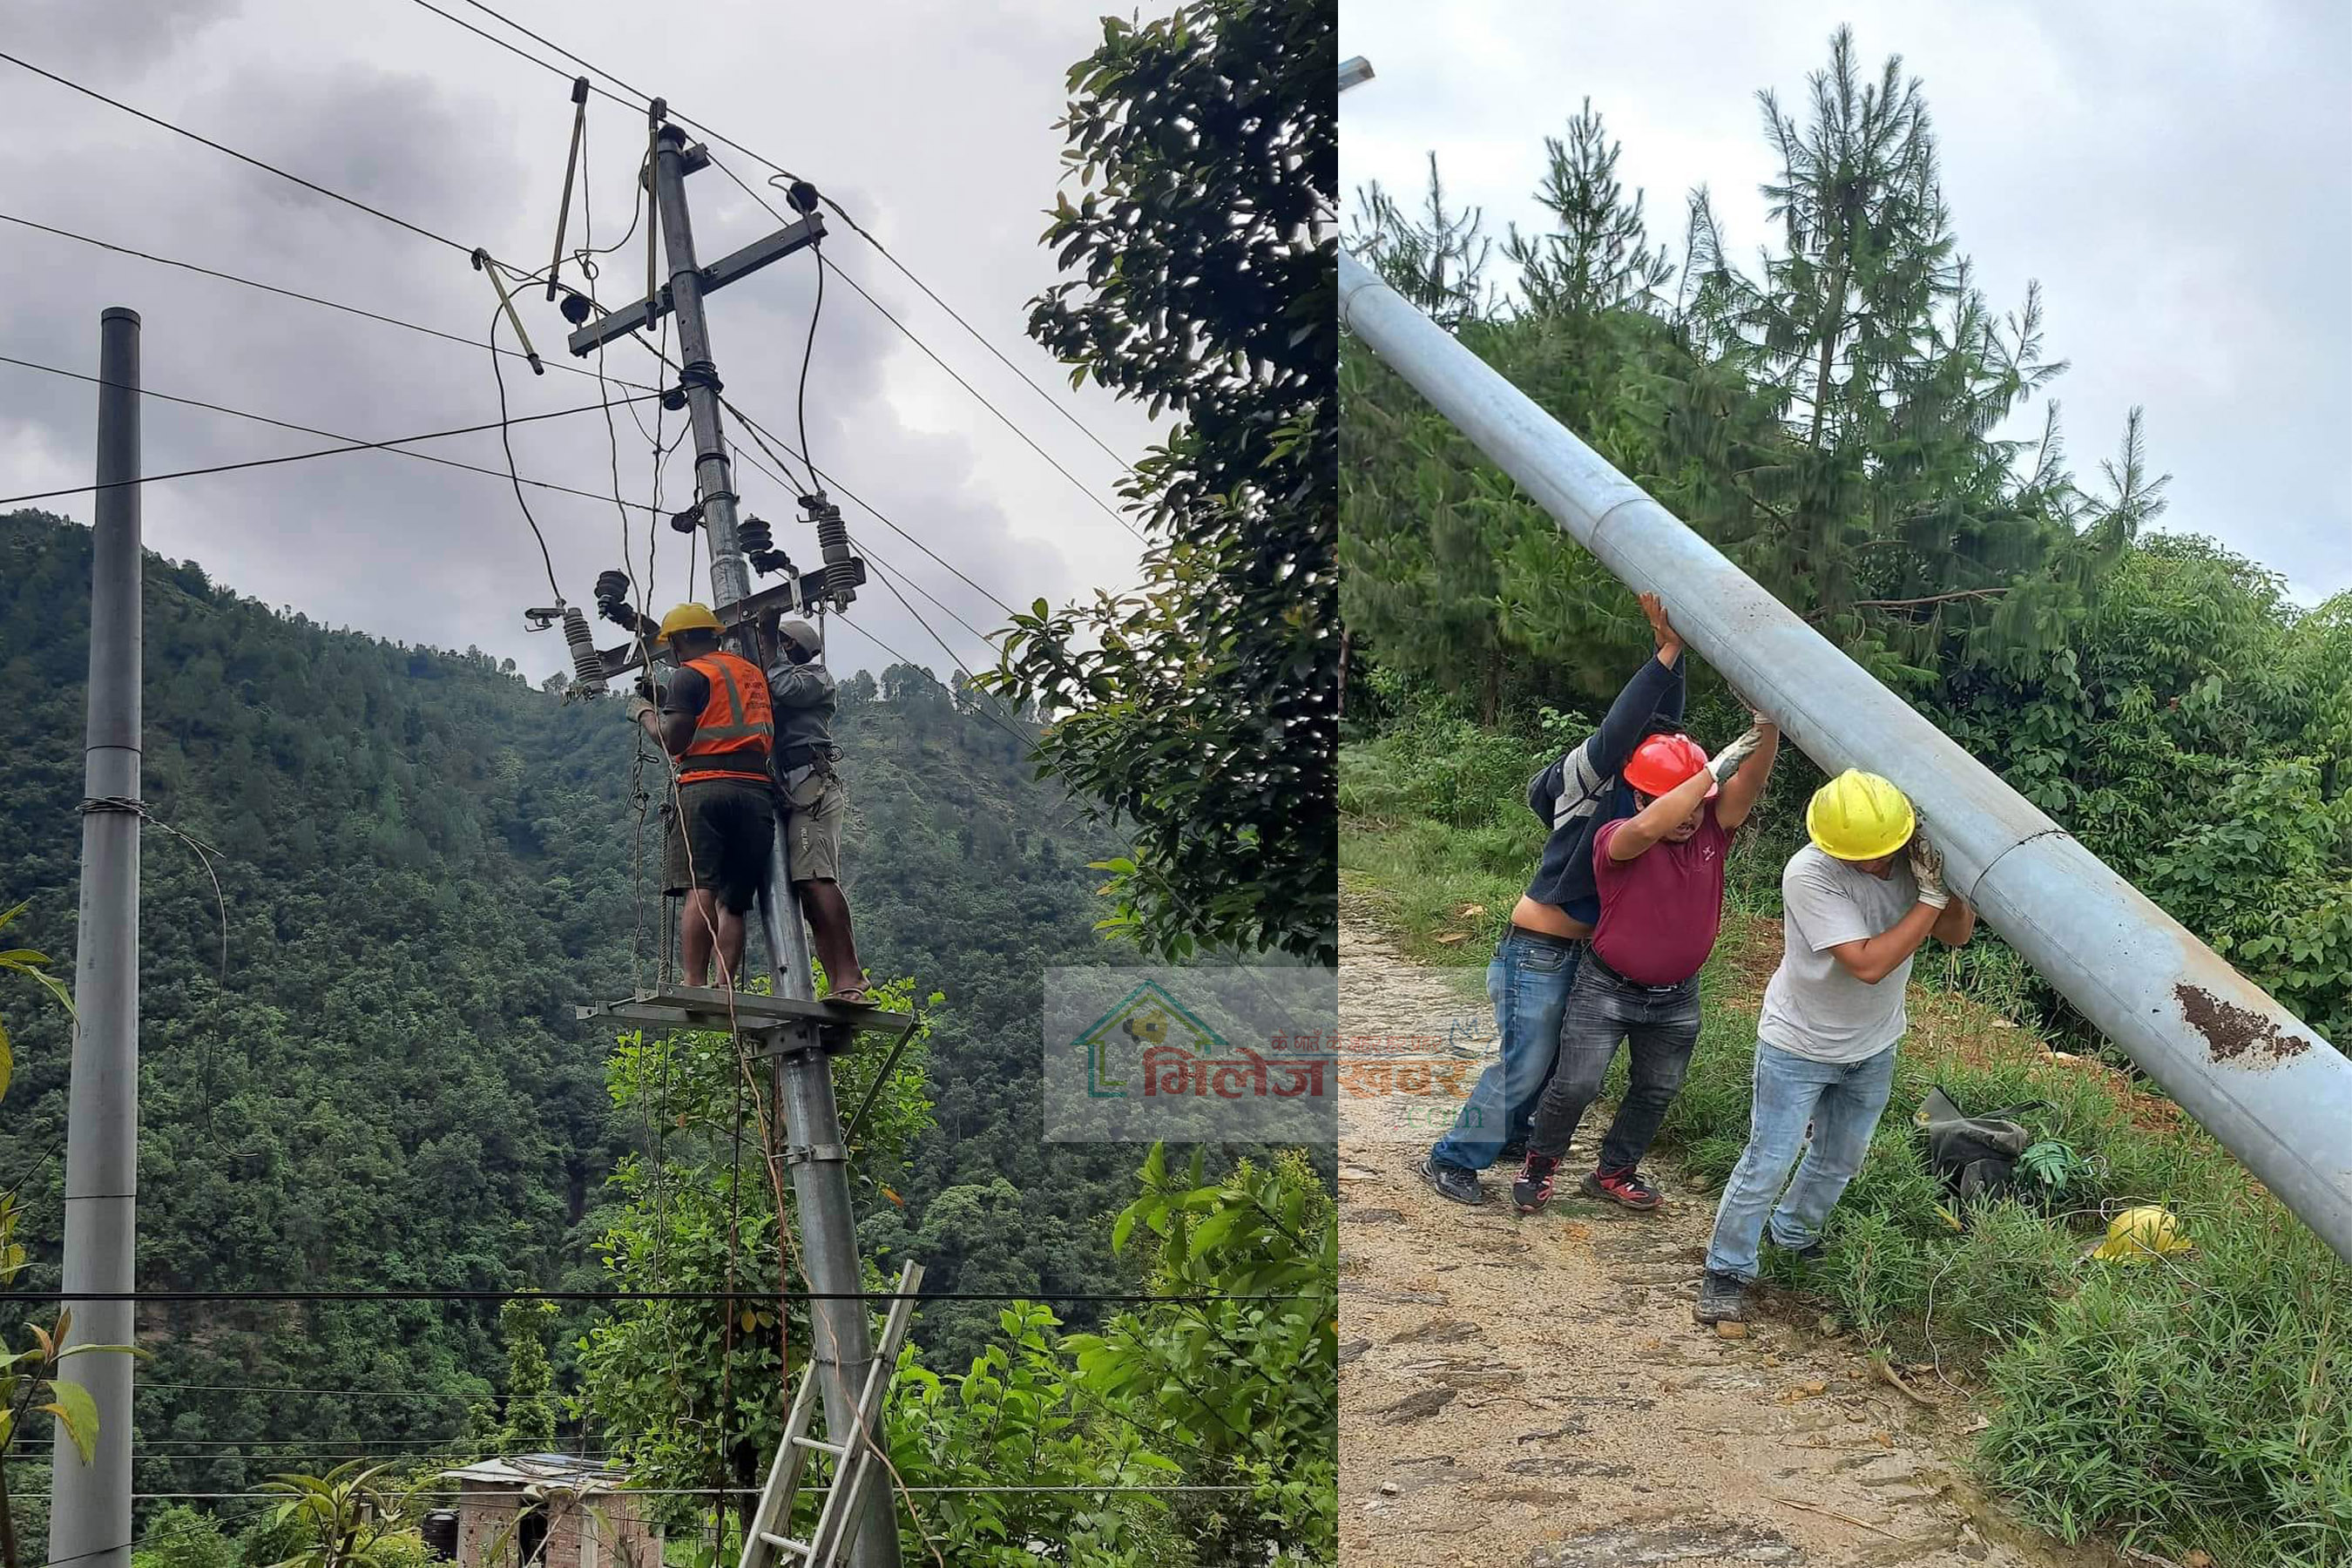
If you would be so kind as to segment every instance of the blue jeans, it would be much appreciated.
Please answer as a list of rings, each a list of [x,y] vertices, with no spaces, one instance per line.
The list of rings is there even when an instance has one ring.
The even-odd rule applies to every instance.
[[[1598,1168],[1602,1171],[1633,1170],[1645,1155],[1685,1079],[1701,1031],[1699,983],[1694,978],[1668,990],[1652,990],[1621,979],[1596,958],[1580,965],[1563,1010],[1558,1066],[1532,1119],[1528,1140],[1529,1152],[1557,1159],[1564,1155],[1584,1112],[1600,1093],[1621,1039],[1629,1049],[1629,1088],[1601,1145]]]
[[[1487,970],[1487,992],[1495,1009],[1501,1059],[1485,1070],[1452,1128],[1433,1148],[1433,1160],[1475,1173],[1491,1166],[1506,1142],[1523,1142],[1558,1053],[1563,1008],[1587,943],[1530,933],[1515,927],[1505,937]]]
[[[1759,1275],[1760,1245],[1768,1224],[1776,1244],[1794,1250],[1819,1239],[1826,1217],[1860,1168],[1893,1086],[1896,1053],[1894,1046],[1859,1062],[1834,1065],[1801,1058],[1759,1041],[1756,1051],[1750,1138],[1724,1191],[1706,1262],[1706,1268],[1751,1281]]]

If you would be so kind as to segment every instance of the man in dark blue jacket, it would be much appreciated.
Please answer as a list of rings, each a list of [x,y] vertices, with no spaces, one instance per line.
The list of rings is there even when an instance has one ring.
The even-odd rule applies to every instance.
[[[1542,860],[1487,971],[1487,992],[1495,1008],[1501,1059],[1486,1068],[1452,1128],[1416,1167],[1424,1181],[1448,1200],[1476,1205],[1487,1197],[1477,1173],[1526,1142],[1530,1120],[1552,1071],[1559,1047],[1563,1006],[1600,913],[1591,848],[1601,825],[1633,816],[1637,804],[1621,772],[1641,741],[1652,732],[1680,730],[1685,694],[1683,647],[1657,595],[1643,594],[1640,601],[1655,637],[1656,656],[1634,673],[1594,733],[1539,773],[1529,784],[1528,805],[1550,829]]]

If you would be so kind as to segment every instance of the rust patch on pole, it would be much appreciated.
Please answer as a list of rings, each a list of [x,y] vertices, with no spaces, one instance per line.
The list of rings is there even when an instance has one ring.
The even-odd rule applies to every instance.
[[[2267,1066],[2302,1054],[2311,1048],[2311,1040],[2282,1032],[2276,1022],[2255,1012],[2221,1000],[2204,989],[2183,983],[2175,985],[2174,992],[2189,1023],[2207,1040],[2213,1061]]]

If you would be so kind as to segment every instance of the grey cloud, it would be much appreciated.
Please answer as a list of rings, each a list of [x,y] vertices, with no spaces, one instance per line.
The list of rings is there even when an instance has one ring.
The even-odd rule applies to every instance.
[[[1054,276],[1034,239],[1056,177],[1062,73],[1097,35],[1092,4],[1033,4],[1010,23],[950,6],[894,17],[844,13],[818,26],[749,8],[729,19],[741,38],[680,105],[816,178],[1048,388],[1055,367],[1020,336],[1028,297]],[[545,263],[569,121],[563,84],[409,6],[386,6],[364,48],[295,0],[254,0],[243,16],[194,5],[159,38],[150,70],[119,97],[530,268]],[[406,641],[491,649],[541,677],[562,664],[560,645],[522,632],[519,611],[548,596],[540,553],[504,481],[375,453],[149,487],[148,541],[262,601]],[[497,417],[488,354],[0,226],[0,352],[88,370],[94,360],[98,310],[122,302],[144,312],[146,384],[372,439]],[[51,87],[0,97],[0,209],[480,338],[491,321],[492,291],[464,258]],[[1071,598],[1131,577],[1134,545],[846,290],[828,286],[809,389],[809,442],[840,480],[1010,603]],[[814,270],[795,257],[716,298],[712,329],[730,395],[797,447],[796,393]],[[1088,483],[1108,495],[1111,466],[845,230],[827,250]],[[94,390],[0,366],[0,448],[20,457],[0,493],[87,482]],[[149,471],[306,449],[320,440],[150,400],[145,414]],[[625,548],[613,502],[528,491],[566,595],[577,602]],[[603,418],[594,413],[516,427],[515,461],[524,475],[604,492],[615,460]],[[597,242],[617,240],[627,220],[643,121],[598,100],[591,131]],[[671,80],[623,5],[593,2],[556,23],[557,36],[656,90]],[[857,628],[944,674],[947,658],[877,581],[836,643],[839,662],[877,668],[888,661]],[[850,505],[852,531],[977,626],[996,626],[1003,612]],[[766,231],[773,222],[714,171],[691,181],[698,244],[707,258]],[[595,403],[594,380],[506,363],[515,414]],[[738,486],[799,560],[815,559],[792,491],[747,470]],[[626,410],[614,411],[622,495],[652,500],[650,446]],[[686,574],[688,541],[661,526],[653,591],[664,603],[708,588]],[[1149,438],[1140,415],[1090,395],[1081,416],[1128,452]],[[603,298],[614,302],[643,289],[644,250],[635,242],[604,261]],[[520,304],[541,353],[562,362],[565,322],[533,291]],[[887,32],[899,54],[885,74],[814,71],[811,60],[872,56]],[[103,21],[71,6],[50,23],[78,32],[59,59],[88,59]],[[494,433],[423,448],[503,471]],[[614,376],[653,381],[659,368],[643,349],[618,343],[606,362]],[[975,640],[910,590],[908,595],[968,662],[982,658]],[[669,467],[664,505],[690,498],[690,449]],[[632,513],[627,552],[642,572],[646,519]],[[929,30],[931,48],[906,51],[907,26]],[[717,149],[756,184],[756,166]],[[82,497],[53,507],[86,520]]]

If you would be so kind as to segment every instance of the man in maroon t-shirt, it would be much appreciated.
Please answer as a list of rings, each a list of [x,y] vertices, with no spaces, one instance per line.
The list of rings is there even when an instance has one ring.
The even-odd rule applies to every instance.
[[[1555,1172],[1587,1107],[1599,1093],[1621,1039],[1630,1046],[1630,1086],[1601,1147],[1598,1168],[1582,1182],[1583,1192],[1643,1211],[1658,1207],[1660,1195],[1636,1170],[1685,1078],[1701,1027],[1697,976],[1719,931],[1729,838],[1759,800],[1777,752],[1778,730],[1759,714],[1756,724],[1712,760],[1685,734],[1654,734],[1643,742],[1622,771],[1639,808],[1633,816],[1605,825],[1594,838],[1593,855],[1601,912],[1588,953],[1566,1000],[1557,1066],[1532,1122],[1525,1167],[1512,1192],[1520,1213],[1538,1213],[1552,1196]]]

